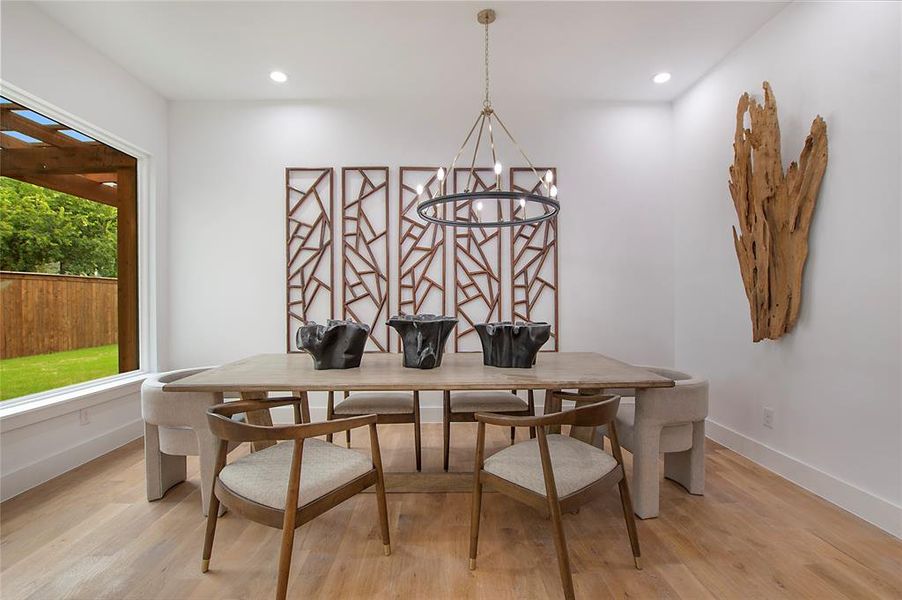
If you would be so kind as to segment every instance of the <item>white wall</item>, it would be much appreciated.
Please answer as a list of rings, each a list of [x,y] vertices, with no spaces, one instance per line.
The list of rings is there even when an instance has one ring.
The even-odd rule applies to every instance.
[[[170,254],[176,258],[170,266],[171,314],[169,353],[175,367],[218,363],[261,352],[285,352],[284,167],[291,166],[389,165],[392,169],[391,210],[397,212],[397,166],[448,163],[481,106],[478,94],[461,99],[399,102],[386,101],[266,103],[173,102],[170,109]],[[560,215],[561,343],[564,350],[597,350],[628,360],[673,364],[672,244],[670,106],[665,104],[630,105],[523,101],[499,96],[494,103],[535,163],[557,165],[563,209]]]
[[[161,221],[166,220],[167,162],[167,103],[163,98],[137,81],[134,77],[42,13],[33,3],[2,2],[2,41],[0,47],[0,79],[142,149],[150,155],[150,174],[154,205],[151,214]],[[54,415],[48,420],[17,417],[3,422],[0,449],[2,454],[0,492],[4,499],[141,435],[139,399],[134,384],[71,404],[69,412],[55,408],[45,415]],[[155,278],[165,278],[166,251],[165,228],[161,228],[161,235],[150,244],[155,272],[149,272],[151,289],[141,291],[152,296],[157,310],[157,324],[160,330],[166,329],[165,289],[155,283]],[[165,356],[142,356],[142,364],[152,368],[167,361]],[[85,408],[89,424],[79,425],[78,408]]]
[[[679,193],[676,197],[676,358],[681,367],[711,377],[710,435],[834,502],[902,536],[902,394],[900,376],[900,56],[900,4],[851,3],[795,3],[780,13],[674,104],[674,125]],[[752,343],[749,313],[729,228],[737,221],[727,186],[737,100],[743,91],[760,92],[763,79],[772,83],[778,105],[785,162],[797,157],[814,116],[821,113],[828,126],[829,160],[811,231],[810,254],[804,280],[802,313],[794,331],[779,341]],[[776,410],[773,430],[762,426],[764,406]]]

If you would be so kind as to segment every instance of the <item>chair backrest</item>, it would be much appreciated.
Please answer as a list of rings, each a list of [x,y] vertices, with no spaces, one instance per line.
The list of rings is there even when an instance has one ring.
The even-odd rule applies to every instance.
[[[162,389],[165,385],[210,369],[212,367],[200,367],[159,373],[148,376],[142,384],[141,395],[142,417],[146,422],[165,427],[181,427],[206,428],[205,408],[218,402],[218,395],[206,392],[167,392]]]
[[[708,412],[708,381],[684,372],[667,368],[647,366],[640,366],[644,369],[675,381],[675,386],[671,388],[652,388],[640,390],[641,401],[637,402],[636,415],[648,423],[656,422],[666,425],[704,420]]]
[[[296,405],[306,401],[302,398],[290,398],[282,400],[243,400],[213,405],[207,409],[206,414],[210,430],[218,439],[233,442],[277,441],[290,440],[299,440],[324,435],[352,427],[375,424],[376,415],[359,416],[314,423],[282,425],[255,425],[234,420],[230,417],[236,414],[269,409],[289,405]]]
[[[595,427],[609,424],[615,419],[620,401],[620,396],[600,394],[592,395],[575,394],[566,392],[553,392],[555,396],[565,400],[574,400],[578,401],[576,408],[564,410],[559,412],[546,415],[542,419],[542,425],[569,425],[579,427]]]

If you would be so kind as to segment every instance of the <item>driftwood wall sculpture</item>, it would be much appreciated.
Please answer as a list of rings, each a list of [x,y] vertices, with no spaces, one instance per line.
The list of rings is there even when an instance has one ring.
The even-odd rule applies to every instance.
[[[815,117],[798,162],[792,162],[785,174],[782,165],[780,132],[775,98],[768,82],[764,82],[764,103],[760,104],[747,93],[742,95],[738,103],[734,144],[734,162],[730,169],[730,190],[739,222],[739,233],[733,228],[734,243],[750,308],[754,341],[779,338],[792,329],[798,317],[802,294],[802,277],[808,253],[808,236],[819,188],[827,163],[827,141],[826,124],[820,116]],[[750,129],[745,127],[745,114],[749,116]]]

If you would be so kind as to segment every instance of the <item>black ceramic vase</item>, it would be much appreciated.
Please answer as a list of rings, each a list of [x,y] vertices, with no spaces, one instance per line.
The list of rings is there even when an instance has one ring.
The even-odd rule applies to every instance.
[[[426,314],[418,315],[405,315],[401,314],[388,319],[387,324],[395,329],[401,337],[403,350],[403,365],[408,368],[431,369],[441,366],[444,347],[451,332],[458,322],[456,318]]]
[[[484,364],[488,366],[511,368],[531,368],[535,363],[537,354],[542,346],[550,337],[550,325],[546,323],[526,323],[497,322],[476,324],[476,329],[482,343]]]
[[[312,356],[315,370],[356,368],[360,365],[367,339],[369,330],[367,325],[351,321],[335,320],[328,320],[325,326],[310,321],[297,329],[296,342],[298,349],[305,351]]]

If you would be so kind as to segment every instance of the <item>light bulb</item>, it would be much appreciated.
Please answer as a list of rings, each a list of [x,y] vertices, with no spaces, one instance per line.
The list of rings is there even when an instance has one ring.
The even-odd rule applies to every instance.
[[[549,184],[553,183],[554,175],[553,177],[553,173],[550,169],[546,171],[545,176],[545,181],[548,185]]]
[[[270,73],[271,80],[277,83],[283,83],[288,80],[288,76],[282,71],[275,70]]]
[[[662,84],[668,82],[671,78],[671,74],[668,72],[661,72],[653,76],[653,82],[657,84]]]
[[[500,175],[502,171],[503,168],[501,163],[500,162],[496,162],[494,166],[494,171],[496,175]]]
[[[519,204],[521,208],[525,208],[526,204],[526,202],[525,198],[520,198],[519,200]]]
[[[558,192],[556,185],[552,185],[550,189],[550,195],[553,199],[557,196]]]
[[[419,196],[423,194],[424,188],[422,184],[418,184],[416,187],[416,192],[418,197]]]
[[[443,181],[445,177],[445,171],[443,167],[440,167],[437,171],[437,177],[439,181]]]
[[[477,201],[476,205],[476,209],[477,211],[481,211],[483,208],[483,202],[481,201]]]

